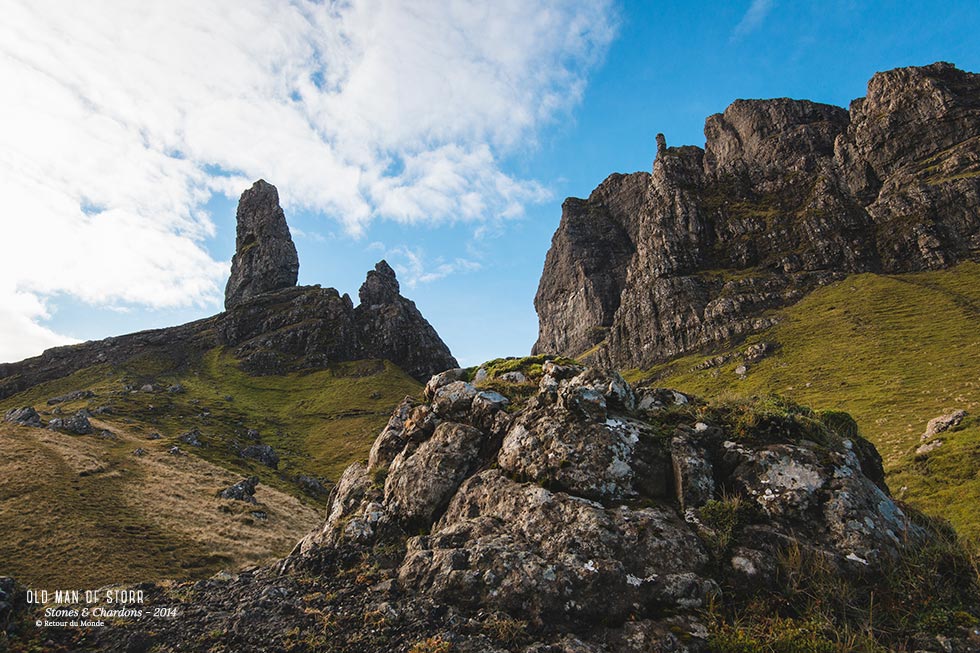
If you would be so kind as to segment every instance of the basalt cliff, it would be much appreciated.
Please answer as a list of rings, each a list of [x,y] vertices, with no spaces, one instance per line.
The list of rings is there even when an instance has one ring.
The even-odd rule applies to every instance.
[[[355,306],[349,296],[329,287],[297,286],[299,263],[275,187],[261,179],[243,193],[238,207],[236,248],[226,292],[224,313],[180,326],[142,332],[48,350],[40,356],[9,364],[0,364],[0,400],[43,382],[63,377],[79,369],[105,363],[117,365],[136,356],[164,350],[170,360],[192,362],[204,352],[220,346],[232,350],[242,369],[254,375],[278,374],[294,370],[316,370],[332,363],[364,359],[387,359],[418,380],[424,380],[432,374],[457,365],[448,348],[412,302],[401,295],[394,270],[383,260],[370,271],[359,292],[360,305]]]
[[[858,272],[899,273],[942,268],[980,256],[980,77],[945,63],[880,72],[869,81],[866,96],[852,101],[849,110],[814,102],[785,99],[740,100],[705,121],[706,146],[668,147],[660,134],[652,173],[612,174],[585,199],[568,198],[547,256],[535,301],[540,326],[534,353],[557,353],[619,368],[644,368],[686,353],[706,351],[773,325],[772,310],[793,304],[817,287]]]

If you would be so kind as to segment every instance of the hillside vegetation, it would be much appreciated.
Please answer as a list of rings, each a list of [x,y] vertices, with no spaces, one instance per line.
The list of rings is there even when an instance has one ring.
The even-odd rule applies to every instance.
[[[265,563],[290,551],[298,534],[313,527],[320,519],[318,510],[279,490],[259,484],[255,504],[219,498],[217,492],[240,480],[240,476],[193,456],[168,456],[164,443],[147,441],[127,430],[116,430],[114,439],[98,435],[74,436],[38,428],[1,424],[0,433],[0,532],[0,558],[4,561],[3,572],[34,588],[98,587],[110,584],[172,578],[199,578],[253,564]],[[143,456],[132,455],[137,446],[147,450]]]
[[[980,265],[968,261],[950,270],[900,275],[859,274],[820,289],[793,306],[778,312],[779,324],[723,351],[685,357],[647,370],[630,370],[627,377],[710,397],[777,394],[818,409],[845,410],[855,417],[862,434],[875,444],[883,457],[888,481],[894,495],[927,513],[949,519],[962,535],[978,544],[980,537],[980,373]],[[960,409],[969,413],[960,426],[942,435],[943,445],[924,456],[914,454],[930,419]],[[771,352],[756,362],[745,361],[747,348],[766,342]]]
[[[388,361],[372,360],[339,363],[320,371],[272,376],[250,376],[241,371],[229,352],[218,347],[192,363],[182,365],[162,354],[145,355],[119,366],[95,365],[1,401],[0,414],[13,407],[34,406],[45,421],[83,409],[92,411],[93,434],[75,435],[11,424],[0,424],[0,531],[7,534],[0,545],[0,559],[8,561],[3,569],[26,584],[97,583],[200,577],[285,555],[317,522],[330,485],[350,463],[365,458],[372,442],[387,420],[391,410],[406,394],[417,394],[421,385]],[[216,498],[216,492],[249,475],[259,476],[258,505]],[[256,444],[270,445],[280,459],[275,468],[241,456],[241,449]],[[93,396],[49,405],[47,400],[81,390]],[[202,447],[182,442],[180,436],[196,428]],[[137,447],[147,451],[142,457],[133,454]],[[168,453],[176,445],[183,455]]]

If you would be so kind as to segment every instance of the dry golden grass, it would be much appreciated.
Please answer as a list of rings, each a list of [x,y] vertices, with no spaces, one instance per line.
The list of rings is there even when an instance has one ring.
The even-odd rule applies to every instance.
[[[113,583],[207,576],[221,569],[233,570],[251,564],[266,562],[286,554],[296,541],[321,521],[317,511],[280,490],[260,485],[256,493],[257,505],[217,498],[217,492],[242,478],[195,456],[170,456],[165,441],[150,441],[112,425],[117,440],[94,435],[74,436],[28,427],[0,423],[0,533],[0,575],[13,575],[29,587],[96,587]],[[141,458],[132,453],[138,446],[148,450]],[[266,520],[252,516],[251,511],[264,511]],[[94,421],[96,427],[108,426]]]

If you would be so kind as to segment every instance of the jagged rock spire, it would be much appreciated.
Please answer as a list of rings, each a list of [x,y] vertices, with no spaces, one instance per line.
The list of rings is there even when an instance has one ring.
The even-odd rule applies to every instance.
[[[225,308],[229,309],[261,293],[296,286],[299,266],[298,255],[288,229],[276,187],[261,178],[241,195],[237,212],[236,252],[232,260],[232,267],[225,294]]]
[[[399,285],[394,270],[383,260],[367,273],[366,279],[359,290],[360,305],[353,310],[359,336],[369,357],[382,358],[392,361],[412,376],[421,380],[431,376],[433,370],[443,370],[458,367],[458,363],[435,330],[424,317],[412,301],[400,295]]]
[[[367,273],[366,279],[359,290],[360,303],[367,306],[389,303],[398,298],[400,294],[400,288],[394,271],[384,259],[376,264],[375,268]]]

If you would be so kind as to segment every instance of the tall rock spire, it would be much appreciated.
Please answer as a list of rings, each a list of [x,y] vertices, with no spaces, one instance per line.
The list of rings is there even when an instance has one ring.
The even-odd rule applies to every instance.
[[[260,179],[241,195],[237,211],[237,226],[236,251],[232,260],[231,275],[226,286],[225,299],[225,308],[230,309],[246,300],[262,293],[295,286],[297,282],[299,265],[297,252],[289,232],[276,187]]]
[[[369,272],[359,291],[360,305],[354,309],[354,318],[362,344],[368,356],[390,360],[417,379],[427,379],[432,373],[458,367],[458,363],[432,326],[422,315],[414,303],[401,295],[395,272],[383,259]]]

